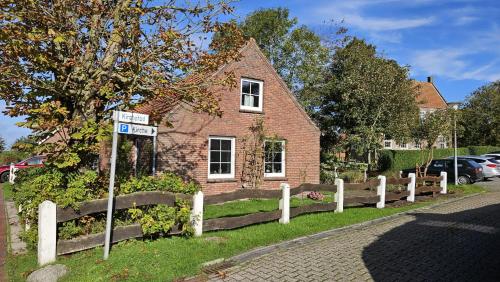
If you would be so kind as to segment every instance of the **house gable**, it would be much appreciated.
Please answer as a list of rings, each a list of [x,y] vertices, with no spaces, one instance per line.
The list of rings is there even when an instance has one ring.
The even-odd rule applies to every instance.
[[[252,128],[262,119],[266,137],[281,139],[284,143],[283,174],[265,175],[260,187],[264,189],[279,188],[280,182],[287,182],[293,187],[305,182],[312,183],[319,183],[320,131],[301,107],[283,81],[259,49],[254,40],[250,40],[241,50],[241,58],[226,65],[213,75],[222,76],[232,72],[236,79],[236,87],[214,86],[210,91],[218,96],[218,102],[222,115],[216,116],[194,111],[189,105],[179,104],[161,116],[170,122],[171,126],[160,125],[158,135],[158,171],[172,171],[178,174],[187,176],[200,184],[205,193],[211,194],[230,191],[242,187],[247,187],[243,179],[246,154],[255,150],[245,141],[252,138]],[[230,177],[213,178],[209,168],[210,158],[208,141],[213,139],[230,140],[235,149],[231,151],[231,158],[234,158],[234,172],[229,173]],[[242,79],[249,79],[261,85],[262,110],[255,111],[242,107]],[[157,101],[149,109],[161,106]]]
[[[432,109],[443,109],[447,108],[447,103],[444,98],[436,87],[433,82],[425,82],[415,81],[415,86],[418,87],[418,94],[416,99],[418,104],[419,108]]]

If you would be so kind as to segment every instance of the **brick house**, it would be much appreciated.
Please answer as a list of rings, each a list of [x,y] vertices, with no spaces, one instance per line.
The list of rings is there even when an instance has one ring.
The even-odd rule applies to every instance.
[[[444,109],[448,108],[448,104],[434,83],[432,77],[428,77],[426,81],[414,81],[414,83],[417,88],[419,93],[416,98],[420,113],[420,116],[423,117],[428,113],[432,112],[438,109]],[[406,150],[411,149],[420,149],[420,145],[413,142],[409,143],[400,143],[395,140],[389,139],[383,140],[383,145],[384,149]],[[444,136],[440,136],[436,142],[435,147],[440,148],[448,148],[448,140]]]
[[[229,71],[233,72],[237,80],[237,87],[216,89],[220,95],[219,106],[223,114],[219,117],[192,111],[188,106],[178,105],[164,113],[172,127],[162,125],[158,127],[157,172],[172,171],[198,182],[205,194],[213,194],[230,191],[249,186],[247,174],[249,149],[248,140],[252,135],[251,127],[255,127],[257,121],[262,119],[265,135],[271,139],[265,139],[262,166],[260,170],[260,189],[277,189],[282,182],[288,183],[293,187],[303,183],[319,183],[320,165],[320,131],[300,105],[252,38],[241,50],[242,59],[227,64],[214,75],[222,75]],[[150,101],[137,109],[138,112],[147,113],[160,111],[169,107],[159,99]]]

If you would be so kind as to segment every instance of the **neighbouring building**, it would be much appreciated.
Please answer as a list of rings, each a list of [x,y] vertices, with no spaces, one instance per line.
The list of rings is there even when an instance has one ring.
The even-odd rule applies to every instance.
[[[289,183],[292,187],[305,183],[319,183],[320,173],[320,131],[300,105],[252,38],[241,50],[242,56],[240,60],[229,63],[215,74],[222,75],[231,70],[237,78],[237,87],[218,89],[220,96],[219,106],[223,113],[221,117],[211,116],[207,114],[194,112],[187,105],[178,105],[171,109],[161,99],[151,100],[136,110],[142,113],[161,113],[170,122],[171,126],[160,125],[158,129],[157,172],[170,171],[182,175],[199,183],[206,194],[213,194],[232,191],[241,188],[255,187],[255,178],[259,179],[257,188],[270,189],[279,188],[280,183]],[[258,126],[261,121],[266,137],[260,146],[254,147],[252,139],[253,134],[250,128]],[[264,148],[260,154],[257,147]]]
[[[434,111],[438,109],[444,109],[448,108],[448,104],[438,89],[435,85],[432,77],[428,77],[426,82],[418,81],[414,81],[419,93],[416,98],[420,113],[421,118],[425,117],[426,114]],[[416,150],[420,149],[421,145],[414,142],[406,143],[400,142],[396,142],[398,141],[387,138],[383,140],[383,148],[386,149],[405,150],[412,149]],[[448,148],[449,140],[444,136],[439,136],[439,137],[435,145],[436,148]]]

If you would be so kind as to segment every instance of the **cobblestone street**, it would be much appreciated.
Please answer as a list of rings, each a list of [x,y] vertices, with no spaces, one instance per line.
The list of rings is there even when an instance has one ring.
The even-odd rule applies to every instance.
[[[437,281],[500,281],[500,192],[492,192],[459,200],[373,224],[342,230],[330,237],[303,244],[297,244],[250,260],[226,270],[227,276],[223,279],[214,275],[209,278],[214,281]]]

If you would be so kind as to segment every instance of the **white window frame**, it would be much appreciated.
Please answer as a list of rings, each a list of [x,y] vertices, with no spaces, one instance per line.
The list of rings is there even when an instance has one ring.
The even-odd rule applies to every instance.
[[[241,78],[240,83],[240,110],[251,111],[258,112],[262,112],[263,106],[263,81],[246,78]],[[245,81],[253,83],[258,83],[259,85],[259,103],[258,107],[250,106],[246,106],[242,104],[243,100],[243,91],[242,93],[243,87],[243,82]]]
[[[210,136],[208,139],[208,166],[207,170],[208,174],[208,179],[234,179],[235,175],[235,138],[233,137],[215,136]],[[211,156],[211,152],[210,148],[212,139],[221,140],[230,140],[231,142],[231,156],[230,173],[226,174],[213,174],[210,172]]]
[[[280,173],[266,173],[265,170],[266,161],[264,156],[264,164],[263,162],[264,168],[264,177],[268,178],[277,177],[285,177],[286,173],[286,159],[285,155],[286,151],[286,144],[285,140],[266,140],[264,141],[265,143],[270,142],[280,142],[282,145],[281,160],[282,168],[282,172]],[[265,150],[264,153],[265,155]]]

